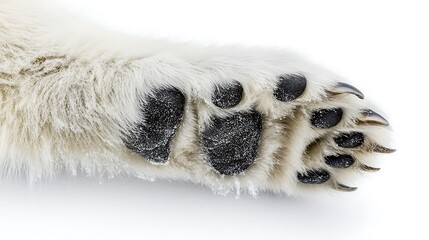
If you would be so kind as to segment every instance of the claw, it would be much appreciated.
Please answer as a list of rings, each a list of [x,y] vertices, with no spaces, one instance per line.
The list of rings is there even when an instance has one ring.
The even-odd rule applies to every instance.
[[[336,190],[346,192],[351,192],[357,190],[357,187],[352,187],[348,186],[338,183],[333,187]]]
[[[372,149],[374,152],[381,153],[392,153],[396,152],[396,149],[391,149],[377,144],[373,144]]]
[[[360,166],[360,170],[367,172],[376,172],[380,170],[380,168],[377,168],[361,164],[363,165]]]
[[[364,109],[361,114],[362,114],[358,119],[360,122],[365,123],[373,124],[378,125],[389,126],[389,122],[383,117],[379,114],[369,109]]]
[[[364,99],[364,94],[359,90],[355,87],[349,84],[341,82],[338,82],[334,89],[328,91],[335,94],[343,94],[345,93],[352,94],[360,98],[360,99]]]

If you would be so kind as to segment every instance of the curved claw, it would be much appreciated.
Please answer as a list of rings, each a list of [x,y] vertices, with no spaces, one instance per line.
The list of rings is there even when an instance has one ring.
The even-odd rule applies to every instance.
[[[380,170],[380,168],[377,168],[361,164],[363,165],[360,166],[360,170],[367,172],[376,172]]]
[[[360,98],[360,99],[364,99],[364,94],[359,90],[355,87],[349,84],[341,82],[338,82],[336,86],[332,89],[328,91],[335,94],[342,94],[346,93],[348,94],[352,94]]]
[[[351,187],[343,184],[337,183],[333,188],[336,190],[346,192],[351,192],[357,190],[357,187]]]
[[[357,118],[361,123],[365,123],[377,125],[389,126],[389,123],[384,117],[377,113],[369,109],[365,109],[361,112],[361,116]]]
[[[377,144],[373,144],[372,149],[374,152],[381,153],[392,153],[396,152],[396,149],[393,149],[382,146]]]

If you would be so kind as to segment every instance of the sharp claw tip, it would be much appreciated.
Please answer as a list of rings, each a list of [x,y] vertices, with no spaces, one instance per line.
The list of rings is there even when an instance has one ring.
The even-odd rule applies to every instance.
[[[373,147],[373,151],[379,153],[392,153],[396,152],[396,149],[393,149],[378,145],[379,144],[375,144]]]
[[[367,172],[376,172],[380,170],[380,168],[377,168],[365,165],[361,165],[360,168],[360,170]]]
[[[351,187],[343,184],[337,183],[335,187],[334,185],[334,189],[339,191],[348,192],[352,192],[358,189],[357,187]]]
[[[374,124],[383,125],[381,126],[386,126],[386,127],[390,125],[389,121],[385,118],[379,114],[369,109],[363,109],[361,115],[362,113],[361,117],[358,118],[359,121],[363,123]]]
[[[335,86],[333,90],[331,90],[332,93],[341,94],[345,93],[352,94],[358,97],[358,98],[363,99],[365,98],[364,94],[358,89],[355,87],[347,83],[342,82],[338,82]]]

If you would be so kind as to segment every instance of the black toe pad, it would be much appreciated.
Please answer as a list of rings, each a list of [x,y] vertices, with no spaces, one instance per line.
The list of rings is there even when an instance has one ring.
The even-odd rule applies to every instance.
[[[331,155],[325,157],[325,163],[332,167],[337,168],[347,168],[354,164],[355,160],[351,155]]]
[[[311,184],[320,184],[325,182],[329,180],[330,176],[330,174],[326,171],[321,169],[319,170],[310,170],[305,173],[298,173],[297,176],[298,180],[302,183]]]
[[[319,109],[313,112],[311,118],[311,122],[315,127],[320,128],[331,128],[335,126],[341,121],[343,114],[343,112],[341,108],[334,108],[332,109]]]
[[[215,170],[224,175],[232,175],[241,173],[249,167],[254,161],[256,157],[262,128],[262,119],[261,114],[255,111],[249,112],[240,112],[225,118],[215,118],[210,126],[207,127],[202,133],[202,139],[204,152],[207,156],[207,160]]]
[[[241,84],[237,82],[233,82],[235,83],[231,85],[221,86],[217,86],[212,96],[212,100],[213,104],[214,104],[220,108],[225,109],[234,107],[239,104],[242,98],[243,92],[243,88]]]
[[[154,92],[154,94],[146,97],[146,101],[142,101],[141,108],[143,119],[131,132],[126,141],[126,146],[131,150],[139,154],[143,157],[152,162],[159,163],[167,163],[170,152],[170,144],[179,125],[184,113],[185,99],[184,95],[178,90],[174,88],[170,88],[166,89],[160,89]]]
[[[277,84],[277,88],[274,91],[274,95],[277,100],[285,102],[294,100],[300,96],[302,95],[306,88],[307,82],[306,78],[305,77],[301,75],[290,74],[288,75],[283,75],[279,77],[278,76],[279,80]]]
[[[362,133],[358,132],[349,132],[351,133],[346,133],[342,134],[334,139],[334,140],[339,147],[348,148],[355,148],[361,146],[364,142],[364,136]]]

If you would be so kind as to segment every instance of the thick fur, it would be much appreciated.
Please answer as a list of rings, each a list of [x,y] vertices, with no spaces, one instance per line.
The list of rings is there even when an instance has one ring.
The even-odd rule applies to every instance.
[[[77,174],[82,171],[89,175],[113,176],[127,174],[149,179],[162,178],[186,180],[209,185],[218,190],[225,191],[240,187],[250,191],[267,190],[278,192],[297,193],[304,189],[296,181],[296,172],[323,163],[309,159],[320,159],[320,152],[332,151],[329,143],[319,145],[313,153],[304,154],[306,146],[316,138],[347,129],[362,130],[371,138],[377,139],[377,129],[362,129],[354,125],[352,120],[366,102],[359,103],[352,95],[328,100],[325,90],[331,88],[340,78],[302,59],[298,56],[280,49],[246,49],[238,46],[208,47],[121,35],[106,31],[65,13],[58,8],[40,1],[0,0],[0,168],[2,181],[24,175],[31,182],[43,179],[49,179],[62,172]],[[237,176],[219,177],[204,160],[199,133],[210,121],[211,116],[225,116],[239,110],[249,109],[253,106],[267,117],[264,121],[260,151],[255,163],[246,173]],[[173,142],[171,158],[169,165],[154,165],[127,149],[123,142],[125,135],[141,119],[138,101],[145,95],[162,86],[173,86],[181,90],[187,98],[185,117]],[[305,75],[308,81],[308,87],[304,95],[292,103],[280,103],[273,98],[272,91],[275,87],[277,76],[288,73],[300,73]],[[213,107],[210,98],[215,84],[237,80],[243,85],[245,94],[243,103],[232,110],[223,110]],[[347,109],[345,121],[332,132],[319,132],[310,127],[307,120],[312,109],[331,106],[342,106]],[[334,179],[342,179],[338,171]],[[362,154],[361,161],[365,161],[366,154]]]

